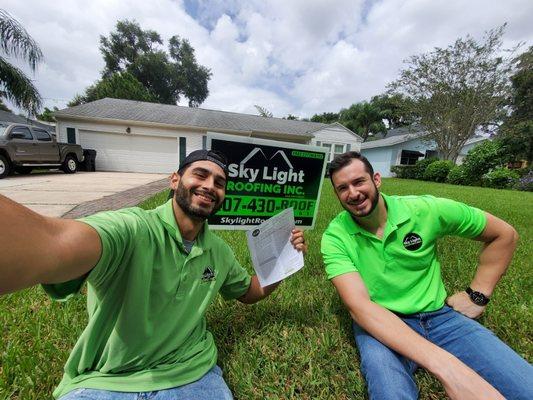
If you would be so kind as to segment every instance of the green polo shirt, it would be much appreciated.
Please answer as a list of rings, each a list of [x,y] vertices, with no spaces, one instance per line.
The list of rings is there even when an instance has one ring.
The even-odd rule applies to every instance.
[[[347,211],[343,211],[331,222],[322,237],[321,249],[328,279],[350,272],[358,272],[364,282],[372,301],[390,310],[405,314],[434,311],[444,306],[446,294],[436,253],[436,240],[446,235],[455,235],[468,238],[475,238],[481,234],[486,224],[486,218],[483,211],[452,200],[430,196],[388,196],[381,193],[387,208],[387,221],[382,240],[358,225]]]
[[[229,246],[205,225],[189,254],[185,251],[170,201],[152,211],[133,208],[101,213],[81,220],[96,229],[102,241],[102,254],[98,263],[87,276],[87,305],[89,316],[88,324],[75,345],[65,366],[63,378],[54,392],[56,398],[78,388],[89,388],[128,392],[151,391],[180,386],[198,380],[216,364],[217,352],[212,335],[206,328],[205,311],[219,292],[227,299],[238,298],[247,292],[251,277],[239,264]],[[44,285],[44,289],[55,299],[64,299],[79,291],[85,279],[80,279],[56,285]]]

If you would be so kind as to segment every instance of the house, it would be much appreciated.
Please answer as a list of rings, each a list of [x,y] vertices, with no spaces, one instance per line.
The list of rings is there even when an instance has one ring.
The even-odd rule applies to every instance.
[[[314,132],[314,138],[311,142],[311,144],[324,147],[329,151],[329,157],[327,158],[327,162],[331,162],[336,155],[349,151],[361,151],[363,139],[358,135],[338,122],[335,122],[329,125],[325,124],[327,128],[320,129]]]
[[[415,130],[409,127],[401,127],[389,131],[385,138],[364,142],[361,147],[361,152],[370,162],[374,168],[375,172],[379,172],[384,177],[389,177],[393,175],[390,170],[391,166],[398,165],[413,165],[420,158],[436,156],[435,144],[424,139],[427,133],[421,130]]]
[[[330,158],[342,149],[360,150],[362,138],[340,124],[324,124],[305,121],[270,118],[254,115],[127,100],[106,98],[54,112],[57,121],[56,132],[60,141],[79,144],[86,149],[93,149],[97,150],[96,169],[112,171],[168,173],[175,170],[180,161],[190,152],[206,147],[206,136],[208,132],[214,132],[290,142],[322,146],[330,149]]]
[[[411,127],[402,127],[390,130],[384,138],[365,142],[361,146],[361,152],[370,162],[373,165],[375,172],[379,172],[383,177],[390,177],[394,175],[390,170],[391,166],[400,165],[414,165],[420,158],[437,157],[436,144],[432,141],[426,138],[428,132]],[[483,141],[490,139],[485,136],[475,136],[466,142],[461,150],[456,164],[461,164],[468,151],[473,147]]]
[[[53,134],[55,130],[55,124],[49,124],[41,122],[21,116],[8,111],[0,110],[0,123],[10,124],[13,123],[23,124],[30,125],[40,128],[44,129]]]

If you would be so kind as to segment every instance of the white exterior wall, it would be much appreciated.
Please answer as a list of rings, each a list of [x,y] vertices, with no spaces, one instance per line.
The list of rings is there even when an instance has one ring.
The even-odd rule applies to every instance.
[[[186,137],[186,153],[202,148],[202,136],[206,135],[206,132],[181,130],[169,127],[147,126],[136,125],[78,121],[72,120],[62,120],[57,123],[56,132],[58,136],[58,141],[67,142],[67,127],[74,128],[76,133],[76,143],[81,145],[84,149],[89,148],[97,151],[96,162],[96,169],[102,171],[170,173],[176,169],[179,163],[179,137]],[[129,126],[130,133],[125,132]]]
[[[361,151],[361,146],[362,140],[360,137],[356,136],[342,127],[333,125],[318,131],[314,132],[313,131],[314,139],[312,139],[310,144],[317,145],[317,141],[321,147],[324,143],[331,144],[332,151],[331,152],[329,161],[331,161],[334,151],[334,145],[338,144],[343,146],[343,152],[349,151]]]
[[[392,147],[384,147],[378,148],[366,149],[362,150],[362,154],[368,159],[374,170],[374,172],[379,172],[382,177],[388,177],[392,176],[390,170],[392,154]]]

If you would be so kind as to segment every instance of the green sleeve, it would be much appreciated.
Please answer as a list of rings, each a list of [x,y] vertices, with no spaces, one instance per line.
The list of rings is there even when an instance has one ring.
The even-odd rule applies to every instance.
[[[227,300],[239,298],[247,292],[250,285],[251,277],[249,273],[243,268],[237,260],[232,250],[225,244],[226,259],[229,263],[228,272],[220,291],[223,297]]]
[[[65,300],[73,295],[78,293],[86,280],[97,290],[105,290],[108,283],[117,273],[120,267],[130,255],[133,249],[132,238],[139,233],[139,221],[132,209],[127,209],[118,211],[102,212],[79,220],[89,225],[96,230],[100,238],[102,246],[102,251],[99,261],[91,271],[85,276],[66,282],[55,284],[49,284],[43,285],[43,289],[55,300]]]
[[[440,228],[441,236],[448,235],[453,235],[472,239],[480,235],[486,227],[486,214],[480,209],[449,199],[441,198],[433,198],[435,210],[438,217],[438,223]]]
[[[328,280],[343,274],[353,272],[359,272],[353,260],[349,255],[347,251],[347,245],[343,239],[333,231],[336,229],[329,229],[332,227],[330,227],[323,233],[321,244],[321,251]]]

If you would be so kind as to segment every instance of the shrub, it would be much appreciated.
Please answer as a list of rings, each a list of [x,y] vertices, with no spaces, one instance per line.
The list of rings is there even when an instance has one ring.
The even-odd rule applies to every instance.
[[[463,165],[467,184],[475,185],[481,183],[481,177],[492,169],[503,164],[502,155],[502,146],[500,142],[487,140],[472,148],[466,155]]]
[[[531,173],[533,170],[530,165],[530,167],[528,168],[520,168],[512,169],[517,172],[520,178],[528,175],[531,174]]]
[[[496,188],[503,189],[512,187],[518,180],[519,176],[515,171],[510,170],[506,168],[497,168],[483,175],[481,179],[483,186],[492,188]]]
[[[436,158],[423,158],[425,159],[418,160],[414,166],[413,174],[413,178],[416,179],[424,179],[424,174],[427,167],[434,162],[439,160]]]
[[[448,174],[447,179],[446,181],[449,183],[459,185],[467,185],[467,177],[463,166],[461,165],[455,165],[455,166],[451,168]]]
[[[533,191],[533,170],[529,170],[527,174],[518,179],[514,187],[515,189],[525,191]]]
[[[453,161],[447,160],[439,160],[435,161],[428,165],[424,172],[423,176],[424,180],[432,181],[437,182],[445,182],[449,172],[454,166]]]
[[[391,172],[394,173],[397,178],[410,179],[415,179],[415,166],[413,165],[395,165],[390,168]]]

